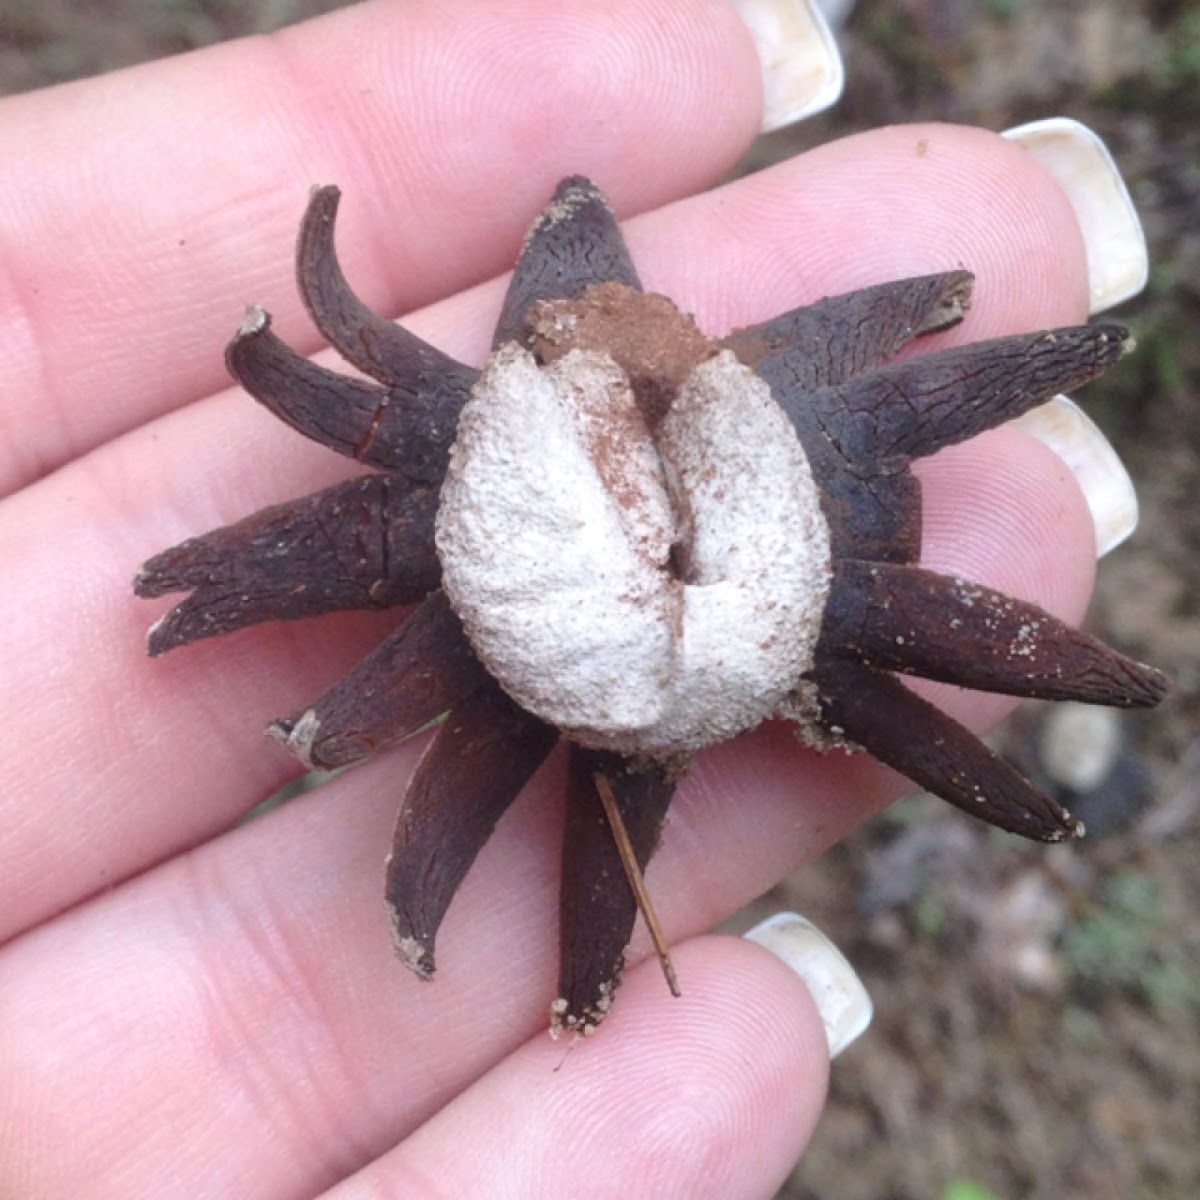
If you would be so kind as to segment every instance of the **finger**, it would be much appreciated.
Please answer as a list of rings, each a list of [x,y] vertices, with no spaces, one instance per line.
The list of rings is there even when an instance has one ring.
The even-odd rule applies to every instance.
[[[70,1140],[28,1136],[20,1145],[70,1144],[72,1151],[32,1163],[15,1155],[9,1168],[68,1193],[85,1173],[100,1197],[109,1178],[161,1194],[166,1180],[191,1195],[219,1161],[232,1180],[253,1171],[264,1193],[294,1194],[324,1186],[382,1153],[546,1021],[555,973],[557,799],[563,782],[558,764],[544,771],[500,827],[456,898],[442,930],[439,974],[427,987],[400,969],[390,949],[382,901],[382,861],[399,796],[420,749],[410,745],[347,775],[317,793],[170,863],[18,940],[0,955],[0,1064],[10,1085],[0,1128],[21,1128],[25,1120],[73,1131]],[[648,879],[661,917],[673,939],[709,927],[797,862],[819,852],[903,786],[865,758],[814,757],[800,750],[786,727],[778,725],[708,751],[682,786]],[[1055,576],[1055,539],[1035,537],[1032,514],[1000,524],[995,560],[1013,582],[1025,571]],[[1056,473],[985,472],[972,483],[981,511],[1011,510],[1032,485],[1048,500]],[[976,543],[933,543],[936,565],[953,570]],[[931,503],[947,500],[933,475]],[[680,963],[686,1003],[694,985]],[[1080,500],[1074,517],[1081,530],[1088,520]],[[997,444],[995,463],[1013,457]],[[1035,561],[1014,567],[1024,549]],[[81,1129],[78,1112],[94,1114]]]
[[[381,854],[392,818],[386,786],[412,762],[403,750],[400,765],[377,763],[339,779],[327,797],[310,796],[57,919],[0,951],[0,1063],[8,1086],[0,1093],[0,1129],[17,1131],[0,1160],[0,1183],[25,1194],[112,1196],[188,1196],[254,1177],[257,1195],[309,1195],[366,1165],[431,1116],[547,1021],[553,974],[557,815],[549,802],[562,780],[558,770],[547,771],[501,826],[451,910],[442,934],[447,949],[434,982],[426,985],[401,969],[390,949],[380,896]],[[735,849],[705,868],[712,889],[703,912],[760,875],[767,839],[782,829],[819,837],[803,806],[766,802],[742,811],[743,820],[763,823],[755,864]],[[701,862],[669,846],[650,877],[677,935],[693,927],[696,914],[677,904],[682,876],[698,873]],[[694,981],[687,953],[679,963],[686,995],[671,1009],[680,1037],[712,1043],[694,1027],[709,1025],[708,965]],[[803,1010],[797,1013],[818,1079],[825,1063],[818,1017]],[[633,991],[633,1009],[658,982],[650,972]],[[734,975],[728,985],[737,997],[748,979]],[[601,1040],[577,1055],[606,1052]],[[671,1037],[652,1019],[651,1033]]]
[[[109,1178],[167,1196],[167,1181],[189,1196],[219,1163],[231,1180],[253,1176],[290,1194],[325,1185],[382,1153],[546,1020],[555,972],[557,804],[562,775],[552,764],[504,821],[456,898],[440,936],[440,973],[426,986],[399,968],[390,947],[382,903],[383,859],[400,793],[421,747],[401,748],[259,822],[253,823],[29,934],[0,954],[0,1067],[10,1084],[0,1099],[0,1129],[37,1128],[38,1135],[21,1138],[7,1168],[69,1193],[86,1173],[95,1195],[122,1194],[104,1186]],[[796,863],[819,852],[904,786],[864,758],[814,757],[799,750],[786,726],[775,726],[707,752],[681,788],[648,881],[671,938],[709,927]],[[1054,575],[1054,542],[1011,520],[1003,524],[997,558],[1013,581],[1025,570]],[[1007,507],[1031,480],[989,473],[976,491],[985,512]],[[23,1155],[49,1144],[72,1147],[31,1164]],[[939,566],[954,568],[953,546],[933,547]],[[1034,566],[1013,567],[1019,547],[1033,548]],[[684,1002],[692,995],[691,970],[680,963]],[[59,1127],[71,1137],[40,1136]]]
[[[595,1194],[599,1178],[605,1195],[716,1197],[726,1200],[774,1195],[807,1144],[824,1100],[827,1064],[825,1035],[807,990],[779,962],[734,939],[701,938],[677,948],[674,957],[689,983],[682,1003],[668,994],[654,964],[644,963],[629,974],[618,1011],[595,1038],[566,1048],[539,1036],[521,1046],[400,1145],[327,1193],[328,1200],[355,1200],[384,1195],[579,1197]]]
[[[2,917],[13,930],[224,826],[287,776],[290,763],[257,737],[268,718],[300,708],[353,662],[382,621],[358,616],[269,628],[193,648],[162,664],[143,658],[140,632],[154,612],[128,595],[130,569],[152,550],[324,482],[342,466],[272,423],[243,398],[229,394],[192,407],[111,446],[0,505],[0,545],[11,568],[2,615],[22,654],[9,659],[14,676],[8,698],[15,784],[0,800],[8,836],[0,850],[0,877],[8,879],[13,898]],[[984,281],[968,324],[988,332],[1071,321],[1086,303],[1086,267],[1073,216],[1058,190],[1019,149],[979,132],[938,127],[929,134],[939,153],[915,161],[934,165],[916,193],[898,160],[910,161],[920,130],[890,130],[853,139],[749,180],[632,222],[634,256],[661,290],[679,294],[710,329],[754,318],[751,294],[765,289],[774,308],[788,307],[783,280],[765,265],[786,255],[810,296],[823,288],[804,265],[823,250],[833,228],[867,173],[873,173],[873,213],[860,212],[863,229],[874,230],[905,209],[905,234],[886,240],[869,233],[867,247],[884,261],[857,268],[855,242],[845,241],[827,291],[852,284],[855,269],[879,279],[916,269],[924,237],[925,270],[970,262]],[[1005,501],[1022,530],[1077,539],[1078,492],[1055,461],[1030,451],[1030,471],[1050,471],[1054,477]],[[994,512],[931,493],[929,554],[937,555],[938,504],[964,515],[944,532],[965,543],[945,552],[971,560],[1000,535]],[[456,327],[484,343],[491,317],[477,292],[422,316],[414,325],[435,337]],[[1065,576],[1080,560],[1066,556],[1042,569],[1023,598],[1038,600],[1044,587],[1070,588],[1076,612],[1091,577]],[[21,702],[46,688],[54,681],[54,707]],[[1012,561],[1031,557],[1030,546],[1001,541]],[[98,803],[102,791],[125,798],[116,809]],[[43,796],[38,812],[28,812],[32,795]],[[1001,587],[1004,581],[985,574],[979,581]],[[43,869],[49,853],[59,870]],[[707,257],[709,276],[695,265]]]
[[[687,223],[676,225],[671,207],[630,224],[630,245],[648,290],[666,289],[684,311],[694,311],[711,331],[755,323],[796,305],[885,280],[967,267],[977,275],[968,319],[935,342],[942,346],[1085,319],[1088,311],[1086,257],[1082,236],[1065,194],[1025,156],[996,151],[996,136],[981,130],[939,125],[910,125],[870,131],[823,145],[788,163],[687,201]],[[787,178],[786,203],[777,188]]]
[[[392,316],[508,268],[526,223],[560,176],[581,170],[596,175],[621,211],[637,211],[704,186],[734,163],[756,132],[763,96],[755,43],[725,0],[631,0],[560,5],[547,0],[468,0],[451,6],[429,3],[359,5],[266,38],[248,39],[78,84],[5,100],[0,111],[0,312],[6,380],[4,421],[25,431],[7,443],[0,464],[0,495],[138,423],[222,385],[221,348],[247,301],[266,302],[307,349],[317,342],[298,314],[287,253],[307,191],[314,183],[339,182],[349,194],[342,239],[348,264],[375,307]]]

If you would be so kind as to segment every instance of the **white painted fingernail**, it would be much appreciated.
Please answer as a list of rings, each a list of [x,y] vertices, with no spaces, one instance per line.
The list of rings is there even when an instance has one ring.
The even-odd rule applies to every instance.
[[[1087,250],[1091,312],[1103,311],[1141,292],[1148,280],[1148,256],[1143,229],[1122,176],[1106,145],[1091,129],[1074,119],[1055,117],[1026,124],[1004,131],[1003,136],[1022,145],[1051,173],[1067,195],[1079,222]]]
[[[1027,432],[1049,447],[1061,458],[1080,484],[1095,524],[1097,557],[1102,557],[1129,537],[1136,529],[1139,513],[1137,497],[1132,480],[1112,445],[1099,428],[1073,400],[1061,395],[1013,420],[1013,424]]]
[[[873,1006],[866,989],[846,958],[818,928],[800,914],[784,912],[768,918],[745,933],[744,937],[771,951],[803,980],[813,997],[825,1027],[831,1058],[836,1057],[863,1033],[872,1020]]]
[[[733,0],[734,6],[754,37],[762,67],[764,84],[764,108],[762,132],[770,132],[810,116],[832,105],[840,97],[844,83],[844,69],[836,41],[818,5],[807,0]]]
[[[853,10],[856,0],[818,0],[818,5],[829,26],[835,30],[839,29],[843,26]]]

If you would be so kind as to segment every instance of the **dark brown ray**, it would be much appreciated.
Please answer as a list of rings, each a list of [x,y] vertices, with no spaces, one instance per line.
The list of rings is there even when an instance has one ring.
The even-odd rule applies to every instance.
[[[906,470],[912,459],[975,435],[1099,374],[1128,348],[1127,332],[1115,326],[1087,326],[977,343],[878,368],[840,385],[806,390],[807,368],[787,354],[764,357],[757,368],[795,427],[820,486],[824,513],[830,526],[834,556],[901,563],[917,561],[921,533],[920,484]]]
[[[273,723],[267,731],[310,767],[329,771],[365,759],[385,745],[416,733],[490,680],[467,641],[460,622],[440,589],[427,597],[405,623],[306,710]]]
[[[1082,825],[1053,800],[1040,792],[966,728],[917,695],[893,677],[849,660],[823,660],[811,674],[820,692],[824,726],[833,729],[921,787],[992,825],[1033,839],[1052,842],[1083,834]]]
[[[816,420],[833,446],[858,473],[879,475],[900,470],[914,460],[982,433],[1096,377],[1120,358],[1130,345],[1128,330],[1112,325],[1076,327],[984,341],[881,367],[841,385],[804,393],[772,375],[774,364],[763,364],[774,394],[798,426]]]
[[[488,683],[459,705],[437,732],[411,780],[404,799],[387,868],[386,900],[397,951],[406,965],[424,979],[434,973],[434,942],[442,919],[463,878],[500,819],[556,743],[559,733],[517,707],[495,684]]]
[[[156,655],[178,646],[268,620],[304,618],[338,610],[388,607],[417,601],[438,585],[441,570],[432,544],[437,495],[433,489],[394,487],[387,478],[372,476],[338,484],[309,496],[261,510],[240,521],[184,542],[149,559],[133,580],[135,593],[146,598],[187,590],[192,593],[152,627],[148,640],[149,654]]]
[[[607,1013],[624,969],[625,953],[637,914],[637,903],[629,885],[593,778],[598,774],[609,781],[640,867],[644,869],[657,847],[666,813],[674,793],[677,774],[661,764],[639,769],[617,754],[570,746],[560,903],[560,990],[552,1021],[557,1029],[586,1031],[599,1023]]]
[[[414,482],[436,484],[442,480],[456,428],[457,408],[451,421],[435,403],[399,388],[392,389],[336,373],[296,353],[271,331],[269,313],[254,307],[225,350],[228,370],[251,395],[292,428],[341,454],[392,472]]]
[[[493,341],[494,349],[514,340],[528,346],[532,333],[527,317],[534,302],[576,298],[590,285],[611,281],[622,283],[640,291],[641,285],[612,210],[600,190],[584,176],[569,176],[559,183],[548,206],[538,216],[528,232],[505,297]]]
[[[834,581],[822,629],[822,647],[857,658],[872,666],[917,675],[974,689],[1049,700],[1071,700],[1122,707],[1150,707],[1160,702],[1169,687],[1162,673],[1117,653],[1097,639],[1062,622],[1039,607],[973,583],[916,567],[857,561],[836,563]]]
[[[757,325],[734,331],[721,342],[755,370],[767,359],[779,357],[778,367],[804,389],[837,384],[884,362],[914,338],[960,323],[969,304],[974,278],[968,271],[954,271],[894,281],[820,300]]]
[[[888,475],[862,477],[854,473],[823,437],[812,439],[801,436],[802,441],[819,486],[823,513],[829,526],[833,559],[857,558],[911,564],[919,559],[922,533],[921,490],[919,481],[910,470]]]
[[[428,406],[438,424],[452,428],[479,372],[443,353],[399,325],[372,312],[351,289],[341,269],[334,245],[334,229],[340,197],[340,189],[330,186],[312,190],[297,242],[297,283],[303,299],[318,329],[346,360],[393,391],[392,404],[401,402],[396,390],[434,402]]]
[[[784,354],[763,359],[756,368],[793,424],[820,490],[823,513],[829,526],[834,560],[845,557],[913,563],[919,556],[921,541],[920,484],[910,471],[899,471],[883,475],[862,473],[844,455],[822,425],[822,410],[811,403],[811,395],[825,395],[823,389],[807,393],[802,382],[810,372]]]

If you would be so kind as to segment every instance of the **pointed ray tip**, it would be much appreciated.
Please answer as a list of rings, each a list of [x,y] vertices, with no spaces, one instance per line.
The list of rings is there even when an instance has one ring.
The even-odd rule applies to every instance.
[[[1171,690],[1171,682],[1168,675],[1156,668],[1146,664],[1138,663],[1142,691],[1135,703],[1139,707],[1154,707],[1164,700]]]
[[[188,612],[184,606],[187,601],[182,601],[152,623],[146,634],[146,650],[149,657],[158,657],[169,651],[186,646],[205,636],[205,632],[196,628],[193,622],[189,622]]]
[[[604,200],[603,194],[596,184],[587,176],[580,174],[575,174],[564,177],[557,185],[552,197],[553,201],[559,201],[569,198],[596,198]]]
[[[1032,828],[994,819],[993,815],[982,811],[972,814],[995,826],[1022,837],[1048,844],[1057,844],[1083,838],[1086,832],[1085,825],[1062,805],[1043,793],[1034,790],[1028,780],[1018,776],[1020,782],[1031,791],[1031,798],[1039,802],[1036,808],[1027,808],[1024,813],[1026,821],[1033,824]]]
[[[581,209],[596,203],[612,218],[612,209],[606,197],[596,184],[583,175],[571,175],[559,182],[549,203],[533,222],[526,236],[525,245],[535,238],[546,235],[575,216]]]
[[[550,1008],[551,1026],[552,1034],[557,1036],[557,1032],[562,1032],[569,1007],[569,1003],[565,997],[559,997],[551,1002]]]
[[[1119,685],[1115,684],[1111,696],[1101,702],[1118,708],[1152,708],[1160,704],[1171,691],[1171,680],[1165,673],[1154,667],[1120,655],[1113,651],[1109,651],[1125,669]]]
[[[1117,358],[1122,357],[1136,348],[1136,341],[1131,330],[1127,327],[1118,324],[1106,323],[1089,327],[1094,330],[1100,343],[1112,343]]]
[[[592,1036],[596,1031],[597,1025],[585,1018],[571,1012],[569,1001],[564,997],[558,997],[551,1003],[549,1011],[550,1015],[549,1033],[551,1038],[556,1041],[565,1036],[573,1038]]]
[[[260,305],[254,303],[247,305],[244,318],[235,335],[235,340],[260,334],[269,329],[271,322],[270,314]]]
[[[157,594],[154,590],[155,572],[150,569],[150,560],[138,567],[132,580],[132,590],[135,595],[141,597],[151,597]]]
[[[312,751],[320,728],[321,722],[314,709],[310,708],[301,714],[299,718],[283,718],[272,722],[267,728],[265,732],[301,761],[306,768],[313,769],[315,765],[312,759]]]
[[[1076,818],[1067,810],[1063,810],[1063,828],[1046,840],[1053,842],[1059,842],[1082,839],[1086,834],[1086,827],[1083,821]]]
[[[391,891],[394,856],[389,854],[385,866],[388,886],[385,904],[395,952],[405,966],[423,980],[431,980],[436,969],[432,947],[411,932],[411,923],[393,901]]]
[[[341,196],[340,188],[335,185],[313,185],[310,189],[306,207],[302,220],[298,241],[301,248],[318,232],[332,227],[339,207]]]
[[[947,289],[936,304],[912,329],[915,334],[920,335],[936,333],[950,328],[962,322],[971,304],[972,296],[973,276],[968,275],[965,282],[959,281]]]
[[[971,271],[962,270],[948,273],[947,286],[939,304],[928,317],[924,327],[929,333],[950,327],[962,321],[973,300],[975,277]]]
[[[1044,811],[1039,814],[1027,813],[1026,815],[1037,820],[1040,828],[1035,831],[1022,831],[1010,826],[1009,831],[1048,844],[1058,844],[1083,838],[1086,832],[1085,824],[1064,807],[1041,793],[1036,794],[1047,806],[1057,810],[1052,816]]]
[[[327,202],[336,207],[341,195],[340,187],[332,184],[328,185],[312,184],[309,190],[309,203],[311,204],[319,200]]]
[[[154,622],[147,631],[146,640],[146,646],[147,654],[151,657],[156,657],[173,648],[176,644],[170,635],[169,621],[174,609]]]
[[[620,980],[619,976],[600,985],[595,998],[578,1012],[572,1012],[570,1002],[566,997],[559,997],[550,1004],[550,1035],[555,1040],[564,1035],[575,1035],[587,1038],[595,1034],[599,1026],[611,1012]]]
[[[403,963],[420,978],[424,980],[432,980],[435,968],[433,954],[419,939],[410,935],[395,937],[396,952]]]

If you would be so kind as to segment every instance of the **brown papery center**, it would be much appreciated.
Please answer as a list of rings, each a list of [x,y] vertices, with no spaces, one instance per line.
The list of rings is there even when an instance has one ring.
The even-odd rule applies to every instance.
[[[575,349],[607,353],[629,378],[637,403],[652,430],[656,429],[682,385],[697,364],[719,351],[717,343],[700,332],[692,316],[682,313],[667,296],[641,293],[621,283],[608,282],[588,287],[578,298],[538,302],[529,314],[535,335],[532,349],[541,362],[548,365]]]

